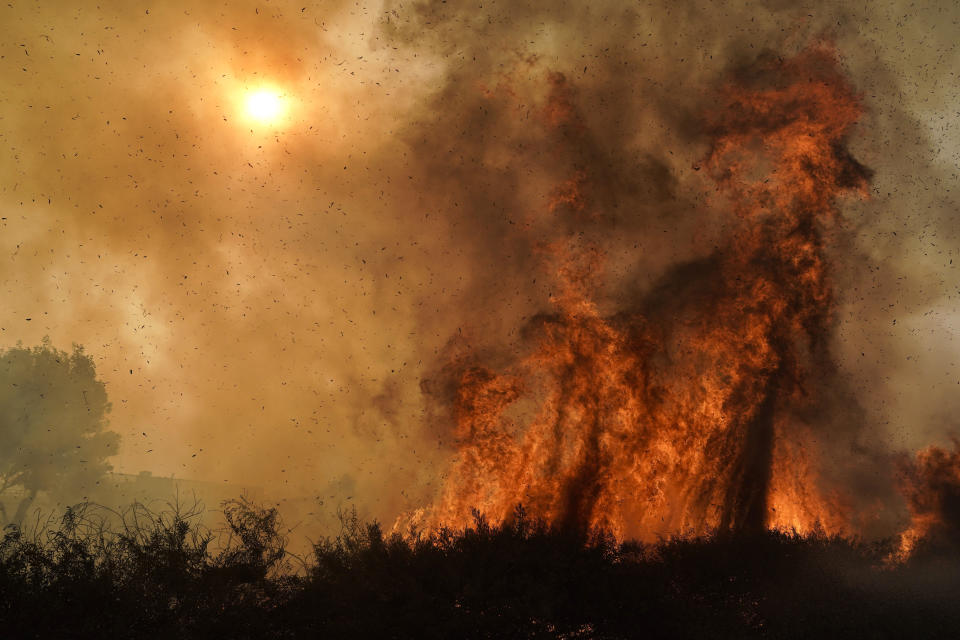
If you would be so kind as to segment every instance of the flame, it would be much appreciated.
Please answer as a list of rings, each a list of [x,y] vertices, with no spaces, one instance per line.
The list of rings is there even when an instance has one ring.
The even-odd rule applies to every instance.
[[[952,452],[933,445],[918,452],[913,460],[902,460],[901,489],[906,499],[911,518],[909,527],[899,535],[900,545],[891,560],[902,561],[910,557],[921,540],[928,540],[939,547],[956,544],[960,530],[960,441],[955,441]]]
[[[837,198],[848,192],[865,194],[868,172],[847,153],[845,141],[861,113],[860,101],[840,71],[833,50],[819,46],[790,59],[762,61],[747,80],[737,78],[720,88],[703,122],[712,143],[702,163],[728,213],[730,234],[709,259],[673,274],[638,308],[603,316],[591,294],[601,288],[604,252],[574,234],[541,247],[557,283],[552,313],[534,319],[526,330],[535,348],[513,365],[498,372],[469,358],[450,363],[457,453],[437,501],[421,513],[427,526],[468,524],[472,508],[498,522],[508,518],[517,504],[557,525],[581,529],[602,527],[619,536],[648,540],[677,534],[771,529],[846,531],[850,518],[843,496],[818,489],[816,428],[797,418],[799,410],[815,402],[816,376],[831,367],[825,339],[832,327],[833,292],[825,250],[838,219]],[[544,215],[555,215],[562,206],[585,225],[597,216],[591,195],[591,170],[579,168],[552,191]],[[545,125],[565,132],[563,139],[575,142],[586,128],[564,77],[550,76],[552,90],[541,115]]]

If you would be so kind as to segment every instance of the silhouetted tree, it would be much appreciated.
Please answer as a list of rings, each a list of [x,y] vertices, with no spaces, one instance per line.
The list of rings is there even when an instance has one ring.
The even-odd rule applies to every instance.
[[[69,501],[82,498],[111,467],[106,458],[116,453],[120,435],[107,429],[110,407],[104,385],[97,377],[92,359],[76,344],[72,354],[57,350],[46,338],[41,345],[33,348],[19,346],[0,352],[0,499],[8,497],[13,490],[20,493],[18,505],[11,519],[0,502],[0,518],[20,523],[40,490],[49,492]]]

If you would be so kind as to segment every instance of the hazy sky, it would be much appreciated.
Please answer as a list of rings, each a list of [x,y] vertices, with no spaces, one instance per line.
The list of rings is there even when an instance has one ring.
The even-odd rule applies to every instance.
[[[703,180],[692,168],[706,150],[692,123],[708,92],[733,67],[765,50],[787,55],[821,39],[831,40],[869,112],[850,144],[858,159],[875,171],[871,199],[843,204],[846,222],[835,250],[839,303],[835,353],[864,406],[876,440],[910,450],[946,438],[960,409],[960,277],[960,225],[958,219],[960,12],[953,3],[874,3],[841,12],[833,3],[563,3],[551,2],[170,2],[155,5],[127,2],[9,2],[0,12],[0,348],[49,338],[61,349],[80,342],[94,358],[113,405],[111,425],[123,437],[117,469],[259,485],[278,493],[352,496],[381,518],[418,504],[431,490],[450,453],[421,386],[459,339],[492,351],[510,349],[524,318],[549,307],[549,283],[537,266],[536,245],[560,231],[529,222],[573,166],[601,167],[613,223],[586,232],[604,240],[612,264],[602,299],[608,308],[651,285],[668,265],[697,255],[709,247],[712,223]],[[564,73],[591,130],[594,147],[558,158],[537,123],[555,72]],[[246,93],[266,86],[282,94],[287,114],[274,124],[255,123],[245,112]]]

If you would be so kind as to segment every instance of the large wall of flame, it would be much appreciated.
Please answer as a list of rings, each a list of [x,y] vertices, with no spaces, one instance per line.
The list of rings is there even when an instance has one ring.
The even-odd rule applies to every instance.
[[[862,440],[839,440],[885,465],[885,451],[943,441],[958,407],[955,261],[960,245],[955,225],[958,137],[955,84],[949,81],[957,63],[957,9],[899,4],[841,10],[825,3],[766,4],[486,2],[289,3],[248,1],[219,5],[173,2],[150,8],[117,2],[75,3],[69,8],[11,3],[0,9],[0,292],[0,345],[80,342],[95,359],[113,404],[112,425],[123,437],[117,468],[264,486],[280,499],[306,496],[313,509],[351,500],[384,519],[431,497],[453,449],[441,371],[452,351],[476,354],[492,366],[510,361],[523,346],[527,319],[548,310],[554,285],[539,248],[573,232],[607,254],[605,277],[593,297],[606,315],[642,297],[678,265],[710,254],[724,230],[699,164],[708,144],[697,118],[718,82],[765,51],[789,56],[816,40],[831,39],[866,112],[850,142],[854,157],[874,170],[870,199],[846,202],[833,254],[838,315],[831,348],[845,382],[819,420]],[[250,129],[237,112],[239,87],[260,77],[282,85],[296,98],[290,124],[276,135]],[[574,197],[578,168],[591,168],[590,199],[602,214],[584,224]],[[547,124],[568,109],[583,115],[576,146]],[[872,495],[870,475],[843,475],[832,480]],[[558,199],[560,221],[537,215]]]

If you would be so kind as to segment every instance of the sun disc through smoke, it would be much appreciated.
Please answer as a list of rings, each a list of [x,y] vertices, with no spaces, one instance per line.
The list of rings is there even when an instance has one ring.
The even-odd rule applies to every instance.
[[[283,117],[285,110],[284,98],[281,94],[275,91],[267,89],[261,89],[248,94],[246,101],[246,111],[249,117],[258,123],[264,125],[275,124]]]

